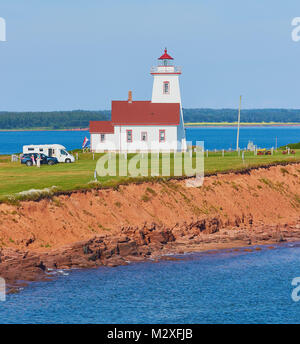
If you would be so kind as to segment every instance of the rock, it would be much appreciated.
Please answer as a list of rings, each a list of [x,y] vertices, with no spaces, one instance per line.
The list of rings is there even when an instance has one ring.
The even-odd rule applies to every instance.
[[[70,266],[72,264],[71,257],[63,254],[56,256],[55,259],[54,266],[57,268],[61,268],[63,266]]]
[[[127,265],[126,261],[121,257],[120,256],[116,256],[114,257],[113,257],[107,260],[105,265],[111,267],[115,267],[121,265]]]
[[[124,237],[120,237],[117,242],[120,243],[125,243],[129,241],[130,239],[126,236],[122,236]]]
[[[164,231],[156,232],[158,231],[154,231],[150,234],[149,235],[149,239],[151,243],[154,242],[158,242],[162,244],[165,244],[171,241],[175,241],[175,238],[173,234],[169,231]]]
[[[151,250],[149,250],[149,247],[145,246],[141,246],[143,247],[139,247],[138,250],[139,254],[145,256],[150,256],[151,254]]]
[[[90,254],[94,252],[90,249],[89,245],[84,245],[83,248],[83,253],[86,254]]]
[[[280,242],[284,242],[288,240],[284,239],[284,238],[281,234],[279,238],[277,241]]]
[[[40,261],[39,264],[36,265],[36,267],[37,267],[44,271],[46,270],[46,266],[44,265],[42,261]]]
[[[89,256],[88,260],[91,261],[95,261],[100,259],[102,255],[102,250],[98,249],[98,250],[94,252],[91,256]]]
[[[26,247],[33,243],[35,240],[35,239],[36,238],[33,237],[29,238],[27,241],[26,239],[25,245]]]
[[[16,294],[20,292],[20,289],[15,287],[12,287],[8,289],[8,294]]]
[[[95,239],[94,242],[97,243],[103,243],[103,241],[104,241],[102,237],[99,237]]]
[[[129,256],[133,256],[138,255],[137,249],[137,245],[135,241],[129,241],[131,242],[127,242],[119,243],[118,246],[118,251],[120,256],[124,257]]]

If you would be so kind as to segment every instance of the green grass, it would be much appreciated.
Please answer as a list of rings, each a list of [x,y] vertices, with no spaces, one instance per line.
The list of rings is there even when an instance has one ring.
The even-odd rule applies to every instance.
[[[14,196],[13,199],[36,199],[44,197],[50,197],[55,193],[82,189],[86,189],[104,187],[118,187],[118,185],[133,182],[141,182],[145,180],[157,180],[157,177],[122,177],[118,176],[114,177],[109,176],[103,177],[98,177],[98,183],[92,183],[97,160],[103,154],[95,154],[95,160],[92,160],[92,153],[79,153],[79,161],[72,164],[60,164],[52,166],[46,166],[42,165],[40,169],[36,167],[28,167],[19,163],[12,163],[9,156],[0,156],[0,201],[7,201],[9,197]],[[276,152],[273,156],[254,156],[253,152],[245,152],[245,161],[243,162],[241,156],[238,156],[236,152],[226,152],[223,158],[221,152],[210,152],[208,157],[204,157],[205,169],[205,175],[234,170],[243,170],[254,167],[284,162],[300,161],[300,149],[296,151],[296,155],[283,155],[281,151]],[[24,195],[15,195],[20,192],[27,191],[31,189],[41,189],[50,188],[56,186],[44,194],[33,194],[32,197]],[[135,154],[128,154],[129,161]],[[171,154],[171,166],[174,158]],[[171,177],[174,171],[171,167]],[[160,161],[160,170],[161,168],[161,159]]]

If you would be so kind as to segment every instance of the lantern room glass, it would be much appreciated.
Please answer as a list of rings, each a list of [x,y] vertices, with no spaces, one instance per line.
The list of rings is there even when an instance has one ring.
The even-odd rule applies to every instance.
[[[166,59],[162,59],[161,61],[160,59],[158,65],[161,66],[173,66],[172,61],[173,60]]]

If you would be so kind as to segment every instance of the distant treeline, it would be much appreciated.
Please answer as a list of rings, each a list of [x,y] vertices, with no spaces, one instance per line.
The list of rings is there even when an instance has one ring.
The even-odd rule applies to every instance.
[[[292,149],[300,149],[300,142],[292,144],[289,144],[285,146],[279,147],[285,149],[286,147],[286,146]]]
[[[73,111],[66,111],[44,112],[0,112],[0,129],[23,129],[46,128],[56,129],[79,128],[85,128],[89,126],[89,120],[110,120],[110,111],[91,111],[75,110]]]
[[[278,109],[247,109],[241,111],[241,122],[250,122],[254,123],[263,122],[300,122],[300,110]],[[184,109],[184,119],[186,123],[205,122],[236,122],[238,118],[238,110],[234,109]]]
[[[89,120],[110,120],[110,111],[106,110],[100,111],[95,111],[75,110],[72,111],[38,112],[0,112],[0,129],[25,129],[44,128],[55,129],[78,128],[85,128],[89,126]],[[241,122],[250,122],[254,123],[265,122],[300,122],[300,110],[276,109],[255,109],[251,110],[242,110],[241,115]],[[184,119],[186,123],[207,122],[233,122],[237,121],[237,109],[184,109]]]

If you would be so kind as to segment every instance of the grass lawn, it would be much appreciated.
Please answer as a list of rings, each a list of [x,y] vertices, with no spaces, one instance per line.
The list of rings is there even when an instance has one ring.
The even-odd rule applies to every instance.
[[[93,160],[91,153],[79,153],[79,160],[72,164],[67,164],[61,163],[57,165],[51,166],[42,165],[40,169],[34,166],[28,167],[17,162],[10,162],[10,156],[0,156],[0,201],[5,201],[8,196],[32,189],[42,189],[55,186],[62,191],[70,191],[70,190],[87,188],[92,187],[88,183],[94,179],[94,172],[98,158],[104,154],[95,154],[95,160]],[[231,170],[235,170],[246,169],[250,167],[269,164],[286,161],[300,161],[300,149],[297,149],[295,155],[283,155],[282,151],[274,152],[274,155],[264,156],[254,156],[254,152],[245,152],[245,158],[244,163],[241,157],[235,152],[225,152],[225,156],[222,158],[222,152],[209,152],[208,158],[204,152],[204,167],[206,175],[217,172],[223,172]],[[130,181],[129,177],[109,176],[104,177],[98,177],[98,181],[104,186],[113,186],[123,182]],[[136,154],[128,154],[128,162],[132,157]],[[174,159],[171,154],[171,166]],[[171,167],[171,175],[174,173]]]

